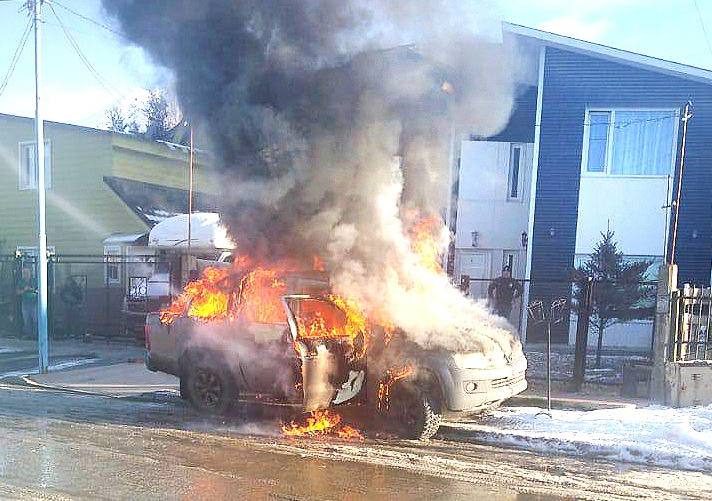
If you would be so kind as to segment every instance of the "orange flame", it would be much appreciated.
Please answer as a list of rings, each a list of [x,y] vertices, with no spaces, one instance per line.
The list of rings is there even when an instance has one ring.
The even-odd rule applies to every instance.
[[[279,272],[274,269],[257,268],[243,277],[239,285],[239,311],[248,321],[269,324],[286,324],[286,318],[280,299],[286,292],[286,282],[279,277]]]
[[[334,434],[340,438],[352,438],[363,439],[364,437],[360,431],[348,425],[341,425],[342,419],[340,415],[331,413],[327,410],[313,411],[306,419],[306,424],[300,425],[293,421],[289,424],[283,424],[281,427],[281,433],[286,436],[293,437],[305,436],[308,437],[322,437]]]
[[[318,271],[324,272],[325,268],[324,264],[322,260],[319,256],[315,254],[313,257],[313,270]]]
[[[303,311],[301,316],[297,316],[298,337],[304,339],[344,338],[349,341],[355,350],[354,355],[356,359],[363,357],[367,348],[367,341],[371,330],[366,316],[355,301],[347,299],[341,296],[332,294],[325,298],[338,309],[336,311],[324,310]],[[344,318],[338,318],[342,316],[338,312],[342,313]]]
[[[185,313],[193,319],[204,322],[212,322],[225,318],[228,312],[229,294],[224,291],[221,286],[229,274],[229,270],[209,267],[204,270],[202,278],[190,282],[186,285],[182,294],[176,298],[168,308],[160,311],[160,321],[164,324],[172,324],[176,319]]]
[[[423,218],[418,223],[414,225],[410,232],[411,248],[418,257],[421,264],[428,269],[439,273],[443,271],[440,259],[441,250],[436,239],[437,231],[442,227],[442,219],[438,216],[434,215]]]
[[[411,374],[413,370],[413,366],[407,365],[398,370],[394,368],[387,370],[386,375],[379,381],[378,392],[378,408],[382,410],[388,411],[390,407],[391,389],[396,382],[403,379]]]
[[[279,298],[286,293],[286,282],[279,277],[280,272],[275,269],[256,268],[242,277],[237,288],[231,287],[234,292],[230,292],[228,281],[231,276],[231,270],[209,267],[204,270],[202,277],[185,285],[183,293],[167,308],[160,311],[160,321],[165,324],[172,324],[176,319],[184,314],[193,319],[206,323],[216,322],[242,315],[247,321],[272,324],[286,324],[286,317]],[[237,297],[237,311],[230,311],[231,297]],[[239,270],[241,265],[235,265],[234,269]]]

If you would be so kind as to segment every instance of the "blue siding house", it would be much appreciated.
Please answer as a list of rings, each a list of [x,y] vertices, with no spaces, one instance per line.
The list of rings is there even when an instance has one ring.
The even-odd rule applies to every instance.
[[[528,296],[546,301],[570,294],[569,280],[574,267],[591,253],[602,232],[612,229],[621,250],[631,259],[670,261],[677,186],[679,178],[684,108],[690,102],[692,117],[688,122],[675,261],[679,266],[680,281],[709,286],[712,248],[712,72],[705,70],[516,25],[504,24],[504,37],[514,37],[525,53],[536,60],[537,82],[526,82],[508,126],[499,135],[484,141],[532,142],[533,155],[528,173],[531,192],[529,197],[526,260],[522,278],[532,280]],[[561,325],[554,334],[555,342],[569,343],[569,325]],[[529,332],[528,340],[539,340],[537,333]],[[456,227],[455,232],[468,232],[473,229]]]

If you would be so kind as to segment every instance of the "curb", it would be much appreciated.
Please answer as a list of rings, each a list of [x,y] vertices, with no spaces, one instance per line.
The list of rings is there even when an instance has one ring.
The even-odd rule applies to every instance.
[[[45,390],[58,391],[82,396],[112,398],[116,400],[122,400],[126,402],[140,402],[147,403],[164,401],[161,396],[166,397],[166,394],[160,396],[153,393],[144,393],[140,395],[128,395],[124,397],[118,397],[115,395],[110,395],[93,391],[82,390],[78,390],[71,388],[64,388],[57,386],[51,386],[47,384],[39,383],[29,378],[29,376],[22,376],[20,379],[29,386]],[[176,394],[175,398],[165,398],[165,401],[179,401],[180,397]]]
[[[158,402],[163,400],[154,392],[149,392],[134,396],[117,396],[99,392],[54,386],[37,382],[32,379],[28,376],[19,377],[26,385],[41,389],[61,392],[84,396],[94,396],[125,401],[142,402]],[[181,398],[176,395],[176,399],[178,400]],[[170,400],[173,401],[172,397]]]
[[[553,397],[551,400],[552,408],[562,410],[571,409],[588,411],[593,410],[624,408],[633,409],[638,407],[635,403],[621,402],[615,402],[592,400],[568,398],[557,398]],[[527,396],[517,395],[506,401],[507,405],[515,407],[539,407],[546,408],[547,404],[547,399],[543,396]]]
[[[47,390],[58,391],[74,394],[89,396],[98,396],[117,399],[122,397],[117,397],[112,395],[96,392],[53,386],[37,382],[32,379],[28,376],[23,376],[19,378],[26,384],[30,386]]]

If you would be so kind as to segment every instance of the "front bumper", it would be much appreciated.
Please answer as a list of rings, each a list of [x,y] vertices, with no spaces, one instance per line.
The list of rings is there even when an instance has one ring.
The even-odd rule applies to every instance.
[[[525,375],[527,364],[526,358],[522,358],[504,367],[488,369],[466,369],[450,366],[448,370],[450,381],[443,382],[450,389],[446,393],[446,402],[447,409],[450,413],[473,414],[499,403],[525,390],[527,386]],[[468,383],[474,383],[475,389],[470,385],[470,391],[466,390]]]

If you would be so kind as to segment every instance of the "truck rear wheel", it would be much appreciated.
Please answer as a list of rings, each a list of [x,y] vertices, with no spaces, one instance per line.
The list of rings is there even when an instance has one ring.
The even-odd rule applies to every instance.
[[[204,359],[192,359],[187,365],[181,378],[181,391],[195,408],[201,412],[215,414],[225,414],[231,409],[237,398],[237,388],[229,371],[222,363],[209,363]]]
[[[412,385],[407,384],[395,386],[389,412],[389,420],[395,425],[396,431],[401,438],[416,440],[427,440],[436,434],[442,421],[440,402],[432,395]]]

